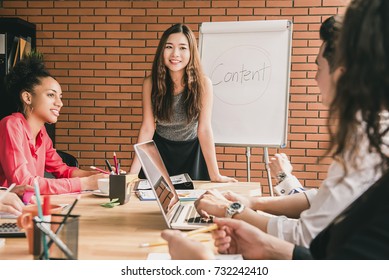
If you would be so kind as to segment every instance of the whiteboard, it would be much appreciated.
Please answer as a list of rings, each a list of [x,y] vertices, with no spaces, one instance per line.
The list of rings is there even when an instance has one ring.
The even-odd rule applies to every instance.
[[[245,146],[285,147],[287,139],[290,66],[292,27],[292,22],[287,20],[270,20],[266,21],[218,22],[210,22],[202,23],[200,30],[199,48],[204,72],[212,80],[214,95],[214,100],[212,116],[212,126],[214,134],[215,143],[222,145]]]

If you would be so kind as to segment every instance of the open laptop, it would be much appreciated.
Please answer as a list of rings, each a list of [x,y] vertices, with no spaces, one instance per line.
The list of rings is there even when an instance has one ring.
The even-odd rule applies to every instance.
[[[143,170],[155,196],[168,227],[175,229],[195,229],[212,223],[212,220],[203,219],[197,212],[193,203],[181,203],[174,187],[170,179],[169,175],[158,150],[153,140],[141,143],[135,144],[134,147],[136,153],[141,163]]]

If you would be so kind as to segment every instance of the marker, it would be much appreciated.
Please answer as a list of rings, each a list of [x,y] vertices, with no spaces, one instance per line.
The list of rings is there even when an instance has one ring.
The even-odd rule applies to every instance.
[[[43,197],[43,217],[42,222],[43,220],[43,226],[44,226],[49,229],[50,229],[51,225],[51,209],[50,196],[46,195],[44,196]],[[47,236],[46,240],[47,242],[49,241]]]

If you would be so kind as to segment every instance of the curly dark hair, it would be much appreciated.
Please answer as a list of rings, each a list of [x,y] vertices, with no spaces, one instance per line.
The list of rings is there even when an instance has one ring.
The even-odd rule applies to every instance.
[[[41,78],[49,77],[53,77],[45,67],[43,60],[41,58],[32,56],[28,56],[16,63],[16,64],[6,76],[4,81],[6,94],[6,100],[9,106],[8,112],[1,112],[5,116],[15,112],[19,112],[23,113],[24,109],[24,105],[21,99],[21,92],[26,91],[33,93],[33,88],[37,85],[41,85]]]
[[[330,107],[329,124],[331,139],[330,149],[334,157],[349,161],[355,165],[355,161],[362,138],[367,136],[369,143],[369,152],[376,151],[383,159],[379,166],[383,170],[387,169],[389,160],[382,150],[384,146],[383,137],[389,129],[380,125],[382,118],[382,112],[389,109],[389,0],[353,0],[350,4],[345,15],[337,52],[336,64],[345,70],[340,76],[337,82],[336,94]]]
[[[166,30],[163,34],[158,45],[152,68],[152,100],[154,116],[161,120],[170,120],[172,114],[173,92],[173,82],[167,69],[164,63],[163,54],[167,40],[171,34],[177,33],[181,33],[185,35],[189,43],[190,59],[186,67],[184,77],[185,88],[184,95],[185,98],[184,105],[186,109],[187,121],[189,122],[198,117],[201,106],[201,98],[203,91],[203,73],[200,60],[200,56],[197,47],[196,38],[191,30],[188,26],[178,23],[180,24],[175,24]]]

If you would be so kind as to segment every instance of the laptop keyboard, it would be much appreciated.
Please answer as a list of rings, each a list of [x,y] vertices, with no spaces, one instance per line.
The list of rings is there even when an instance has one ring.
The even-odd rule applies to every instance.
[[[0,224],[0,236],[1,238],[16,237],[25,237],[25,232],[18,228],[17,224],[15,223],[4,223]]]
[[[195,224],[206,224],[213,223],[213,221],[212,217],[208,218],[204,218],[200,216],[195,207],[192,205],[190,208],[192,209],[189,211],[188,212],[186,220],[188,223]]]

